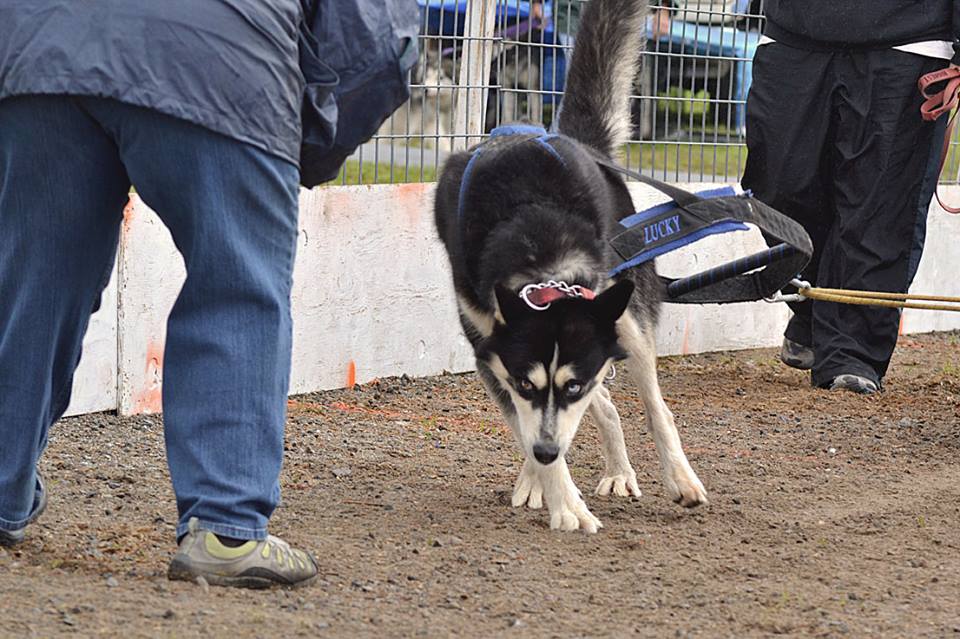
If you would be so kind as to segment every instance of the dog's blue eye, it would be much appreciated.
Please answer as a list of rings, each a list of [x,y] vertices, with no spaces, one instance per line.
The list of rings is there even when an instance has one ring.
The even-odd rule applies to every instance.
[[[569,381],[565,386],[564,391],[567,397],[572,399],[578,397],[582,393],[583,387],[581,383],[577,381]]]

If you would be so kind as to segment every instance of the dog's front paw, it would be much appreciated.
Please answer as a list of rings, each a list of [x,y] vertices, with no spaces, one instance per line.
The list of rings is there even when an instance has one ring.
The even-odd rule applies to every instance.
[[[638,498],[642,495],[637,482],[636,474],[631,468],[626,471],[618,473],[612,473],[602,478],[594,493],[599,496],[606,496],[612,494],[623,497],[634,497]]]
[[[541,509],[543,502],[543,490],[541,482],[534,470],[531,462],[525,461],[515,485],[512,498],[512,503],[513,507],[519,507],[526,505],[532,509]]]
[[[691,508],[708,504],[706,490],[694,471],[688,466],[678,465],[666,470],[663,474],[664,485],[670,498],[675,502],[687,508]]]
[[[566,491],[559,505],[550,511],[550,527],[555,530],[570,531],[581,529],[588,533],[596,533],[598,529],[604,527],[599,519],[590,512],[576,489]]]

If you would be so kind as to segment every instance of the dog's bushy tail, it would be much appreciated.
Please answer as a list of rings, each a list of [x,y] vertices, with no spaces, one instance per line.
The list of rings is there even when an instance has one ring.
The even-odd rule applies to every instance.
[[[634,79],[639,71],[640,57],[645,35],[645,20],[648,10],[648,0],[590,0],[586,4],[576,39],[559,118],[559,131],[610,156],[629,139],[631,131],[631,119],[629,99]]]

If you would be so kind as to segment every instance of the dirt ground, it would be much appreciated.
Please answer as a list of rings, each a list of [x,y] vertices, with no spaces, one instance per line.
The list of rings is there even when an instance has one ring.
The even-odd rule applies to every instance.
[[[285,498],[273,521],[273,532],[316,552],[323,574],[313,587],[296,591],[233,591],[165,580],[176,514],[165,462],[160,418],[101,414],[66,420],[57,426],[42,466],[51,488],[51,506],[17,551],[0,549],[0,636],[249,637],[314,636],[701,637],[768,636],[960,637],[960,334],[938,334],[901,340],[885,393],[871,398],[813,390],[803,374],[778,364],[771,349],[661,359],[661,383],[692,462],[711,495],[711,505],[694,511],[681,510],[662,494],[652,442],[642,427],[642,405],[623,372],[611,385],[644,495],[639,499],[591,496],[603,468],[595,427],[585,422],[569,457],[572,474],[605,527],[596,535],[550,532],[546,512],[511,508],[508,499],[521,462],[509,434],[472,375],[447,375],[422,380],[388,379],[353,389],[292,398],[283,484]]]

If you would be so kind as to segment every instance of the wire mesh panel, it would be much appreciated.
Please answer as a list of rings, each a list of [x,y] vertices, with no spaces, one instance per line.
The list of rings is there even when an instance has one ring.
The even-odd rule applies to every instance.
[[[762,26],[761,3],[747,0],[676,0],[652,5],[647,27],[643,69],[635,88],[634,106],[635,138],[626,157],[632,167],[661,179],[682,182],[728,182],[737,180],[745,163],[745,107],[751,79],[753,55],[759,45]]]
[[[411,76],[411,98],[381,128],[376,137],[351,158],[338,181],[343,184],[434,181],[439,166],[451,151],[480,142],[482,136],[501,123],[523,120],[550,127],[558,111],[581,14],[588,0],[419,0],[421,8],[420,58]],[[677,182],[737,182],[745,165],[746,99],[751,85],[753,56],[761,43],[764,0],[648,0],[651,6],[644,32],[636,35],[645,41],[641,72],[636,79],[632,98],[633,136],[623,153],[626,166],[660,179]],[[960,137],[955,136],[943,180],[956,183],[960,164]]]

